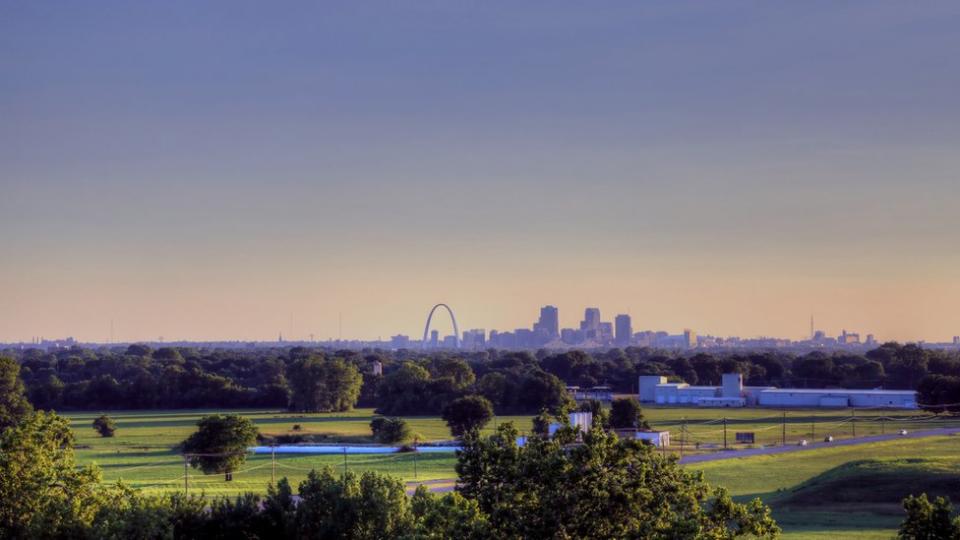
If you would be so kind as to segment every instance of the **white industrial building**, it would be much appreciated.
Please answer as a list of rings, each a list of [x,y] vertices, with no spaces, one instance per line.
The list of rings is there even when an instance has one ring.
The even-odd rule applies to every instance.
[[[639,400],[644,403],[694,405],[708,407],[742,407],[749,406],[772,407],[814,407],[833,408],[856,407],[875,407],[913,409],[917,408],[916,392],[905,390],[800,389],[779,389],[775,387],[743,387],[742,375],[737,373],[722,374],[722,386],[694,386],[684,383],[669,383],[664,376],[639,376]]]

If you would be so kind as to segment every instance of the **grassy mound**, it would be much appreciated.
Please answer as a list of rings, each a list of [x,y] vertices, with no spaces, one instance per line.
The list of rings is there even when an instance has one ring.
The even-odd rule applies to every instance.
[[[916,458],[893,460],[866,460],[852,461],[827,471],[799,485],[780,501],[780,505],[809,507],[866,504],[889,504],[898,505],[905,496],[925,492],[932,496],[949,496],[954,500],[960,500],[960,472],[954,463],[943,461]]]

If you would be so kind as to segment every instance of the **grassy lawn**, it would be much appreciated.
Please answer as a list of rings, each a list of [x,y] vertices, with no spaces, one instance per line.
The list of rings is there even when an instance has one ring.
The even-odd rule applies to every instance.
[[[834,447],[813,451],[735,459],[691,465],[704,472],[709,482],[725,487],[741,500],[758,496],[771,505],[788,538],[891,538],[902,516],[897,502],[903,495],[931,488],[954,490],[953,500],[960,500],[960,473],[960,437],[938,437],[914,440],[897,440],[850,447]],[[198,418],[215,411],[182,410],[109,412],[118,424],[116,438],[100,438],[89,425],[100,412],[69,413],[77,438],[79,462],[99,464],[106,482],[118,481],[153,493],[184,489],[184,466],[175,446],[193,432]],[[723,418],[727,418],[728,443],[732,448],[735,431],[754,431],[758,444],[778,444],[783,433],[782,412],[765,409],[720,409],[648,407],[643,411],[654,428],[670,430],[676,447],[681,427],[685,425],[687,452],[696,441],[705,453],[723,446]],[[300,433],[326,437],[329,442],[370,443],[371,409],[359,409],[345,413],[296,415],[284,411],[250,410],[231,411],[251,418],[265,435],[291,434],[294,424],[302,426]],[[399,477],[402,481],[454,478],[454,456],[443,454],[348,455],[345,466],[354,471],[373,470]],[[263,492],[273,476],[273,463],[268,455],[251,456],[230,482],[189,469],[190,490],[201,490],[209,495],[234,494],[244,491]],[[787,410],[786,429],[788,444],[816,433],[818,439],[829,433],[838,438],[853,436],[853,427],[842,419],[849,416],[849,411]],[[903,429],[916,430],[945,424],[917,413],[890,411],[857,412],[857,436]],[[276,478],[287,476],[295,486],[311,469],[326,466],[343,469],[344,456],[277,455]],[[450,440],[449,430],[439,417],[413,417],[406,420],[423,441]],[[522,430],[530,430],[531,416],[499,417],[497,423],[512,421]],[[858,485],[869,494],[846,489]]]
[[[192,433],[200,417],[217,411],[201,410],[178,410],[174,411],[115,411],[108,413],[117,423],[116,437],[102,438],[89,426],[101,412],[68,413],[77,439],[77,458],[81,464],[96,463],[102,469],[104,481],[111,482],[121,480],[128,485],[150,492],[184,489],[184,462],[175,447]],[[230,411],[251,418],[264,435],[292,434],[295,423],[301,426],[300,434],[322,436],[332,443],[371,443],[369,423],[373,415],[372,409],[358,409],[347,413],[295,414],[283,411],[243,410]],[[453,478],[455,457],[451,454],[349,455],[345,465],[352,471],[372,470],[396,476],[405,481]],[[273,464],[269,455],[256,455],[248,458],[241,470],[234,473],[232,482],[226,482],[222,476],[206,476],[194,469],[188,469],[190,487],[211,494],[234,494],[245,491],[264,492],[273,475]],[[276,478],[288,477],[295,487],[311,469],[329,466],[343,469],[343,456],[276,455]],[[419,434],[422,441],[449,441],[451,436],[443,420],[437,417],[407,417],[412,433]],[[531,416],[497,417],[497,423],[512,421],[523,430],[530,428]],[[492,432],[495,426],[492,422],[485,431]]]
[[[946,436],[912,440],[896,440],[856,446],[819,449],[815,451],[735,459],[698,464],[696,468],[703,471],[708,481],[725,487],[741,501],[759,497],[772,506],[777,520],[787,533],[786,538],[891,538],[903,516],[898,501],[908,494],[930,491],[945,494],[952,490],[954,501],[960,496],[960,436]]]

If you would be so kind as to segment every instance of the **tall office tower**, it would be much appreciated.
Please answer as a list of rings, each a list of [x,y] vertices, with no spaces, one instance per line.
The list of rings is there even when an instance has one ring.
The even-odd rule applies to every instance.
[[[688,348],[697,348],[697,335],[695,331],[690,329],[684,329],[684,345]]]
[[[436,330],[432,330],[430,336],[430,346],[433,348],[437,348],[439,344],[439,332]]]
[[[632,336],[632,326],[631,317],[626,314],[620,314],[615,317],[615,343],[622,348],[630,344]]]
[[[581,323],[580,328],[585,331],[595,331],[599,329],[600,323],[600,312],[599,308],[586,308],[585,311],[584,319]]]
[[[558,309],[553,306],[549,305],[541,308],[539,320],[534,326],[534,332],[538,334],[544,335],[550,339],[554,339],[559,337],[559,328]]]

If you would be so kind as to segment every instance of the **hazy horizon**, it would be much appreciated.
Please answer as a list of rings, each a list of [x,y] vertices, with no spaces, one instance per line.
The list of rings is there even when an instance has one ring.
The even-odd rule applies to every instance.
[[[85,341],[115,340],[275,339],[280,331],[289,339],[337,337],[341,313],[344,337],[374,339],[398,333],[419,337],[429,307],[440,301],[454,306],[460,327],[508,330],[531,325],[543,304],[559,306],[562,326],[576,326],[587,306],[600,306],[605,320],[630,312],[634,328],[678,332],[686,327],[717,335],[806,337],[811,313],[819,330],[873,332],[879,340],[948,341],[960,332],[960,254],[954,246],[960,226],[960,70],[955,69],[960,6],[951,2],[656,3],[610,2],[601,7],[570,2],[457,4],[257,3],[105,2],[93,6],[8,3],[0,7],[0,140],[0,342],[72,336]]]

